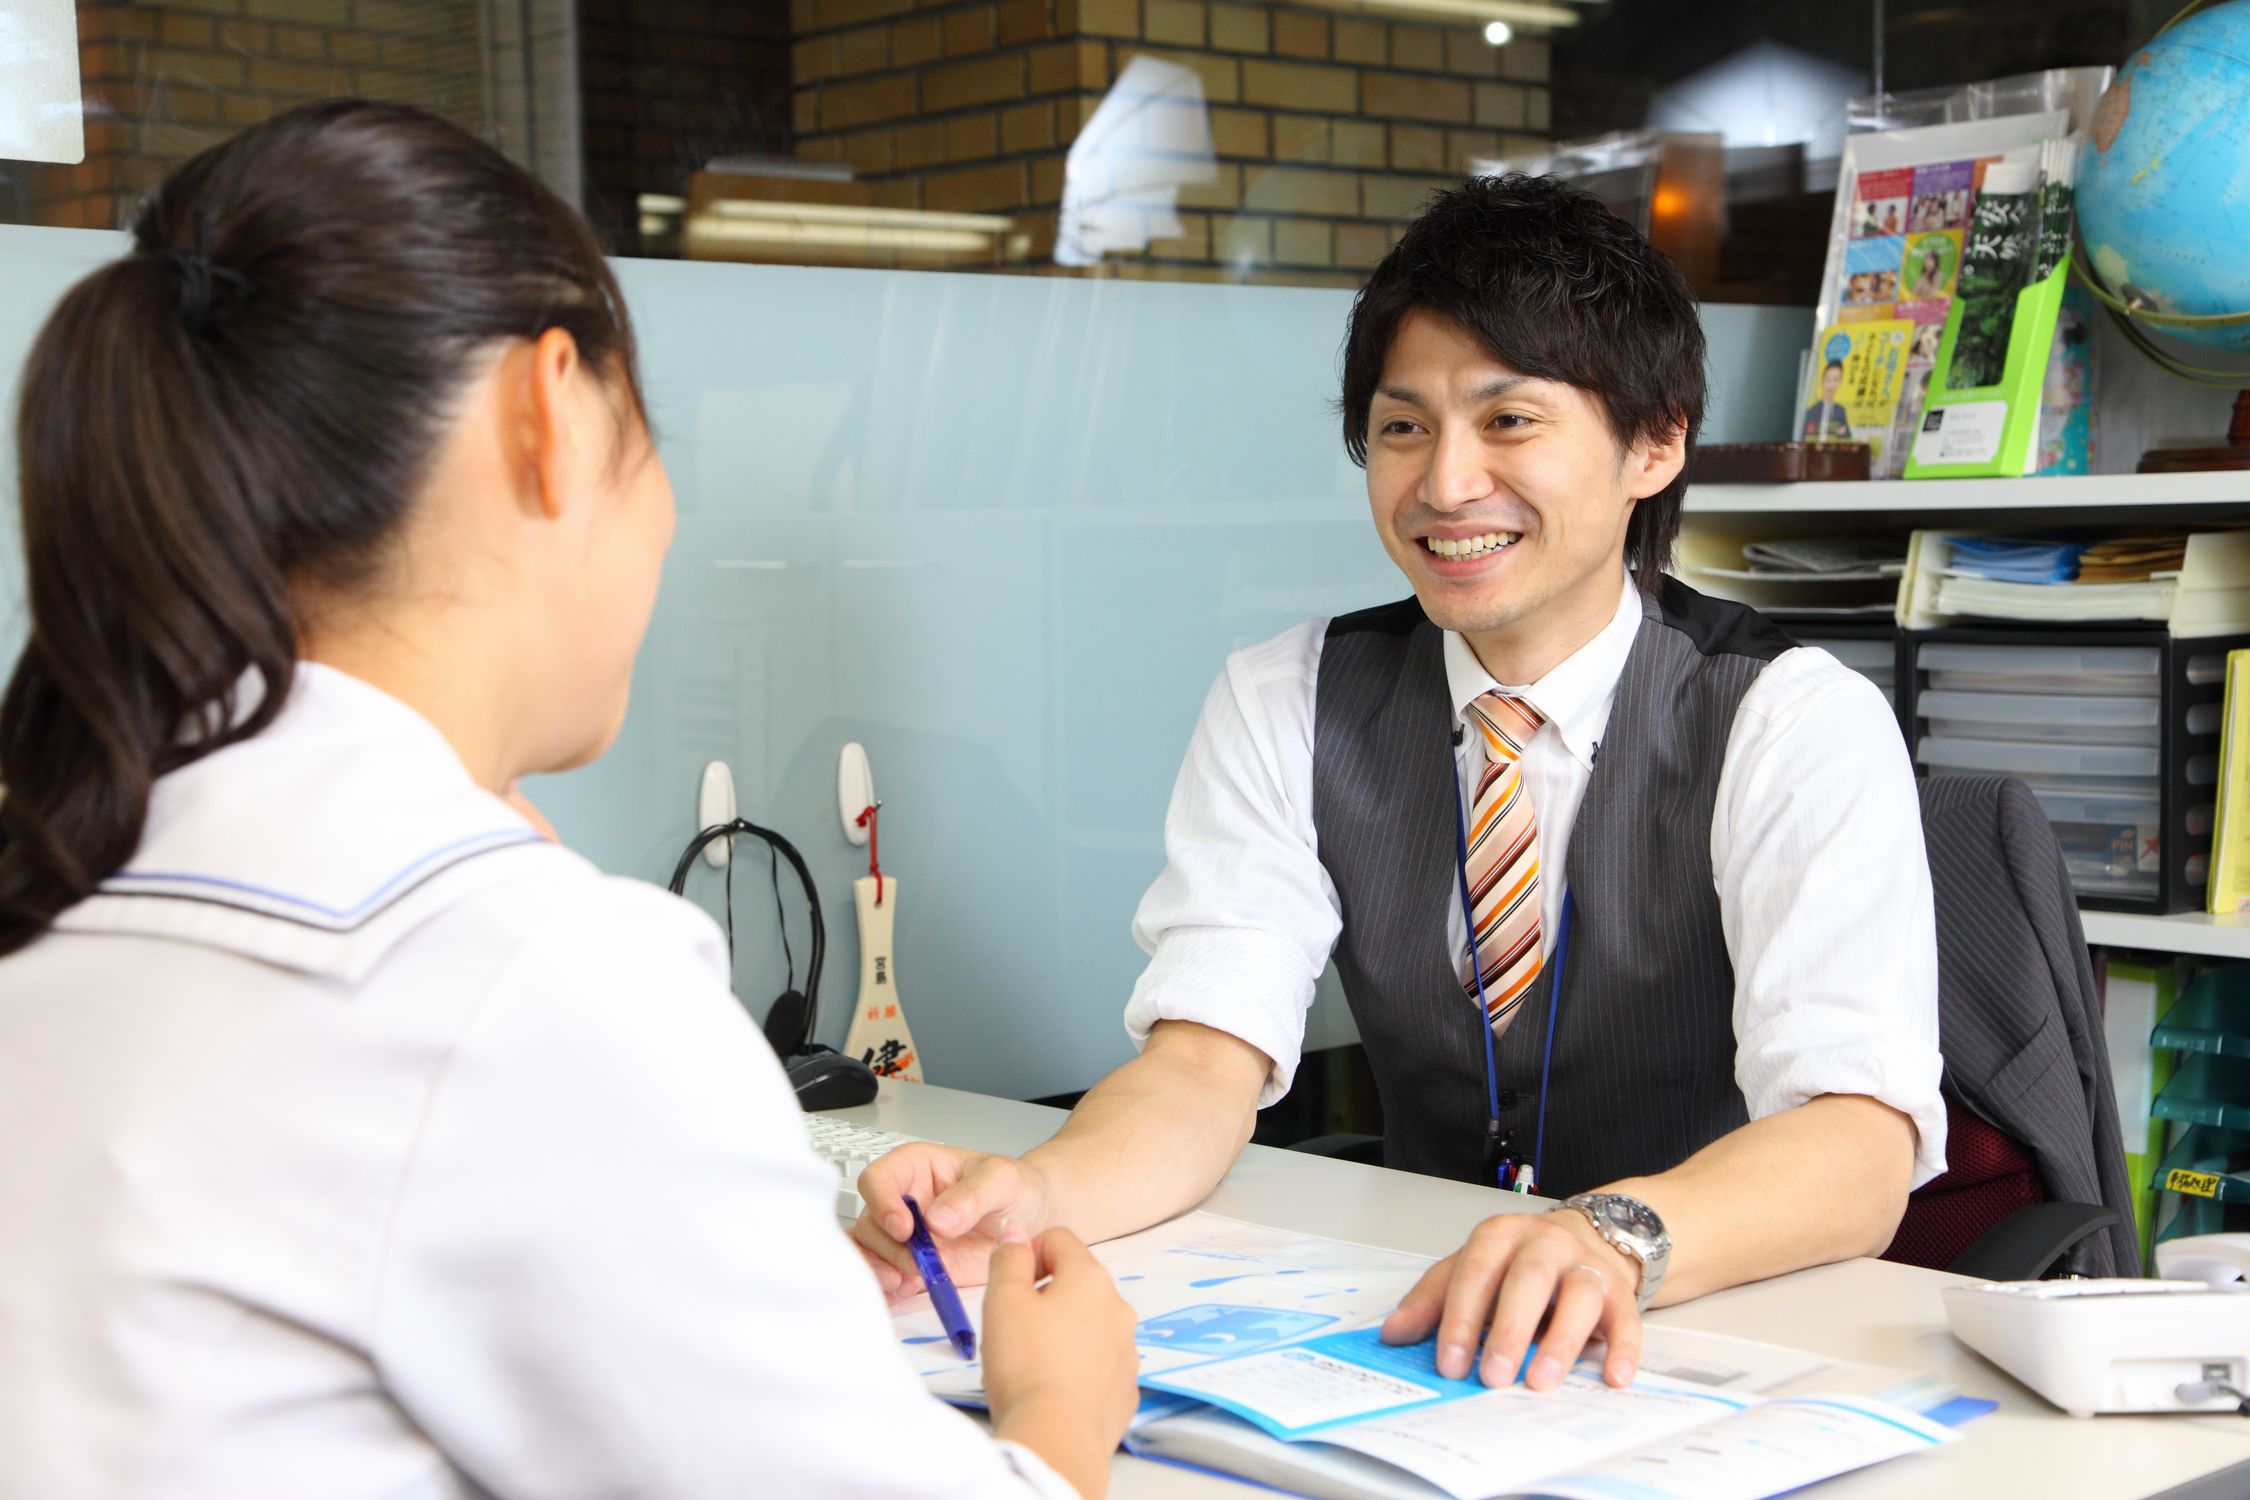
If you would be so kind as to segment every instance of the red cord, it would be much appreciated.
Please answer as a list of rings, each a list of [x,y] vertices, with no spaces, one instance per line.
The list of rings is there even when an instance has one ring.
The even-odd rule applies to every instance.
[[[855,821],[856,825],[868,829],[870,855],[869,872],[876,882],[875,906],[881,906],[883,898],[883,881],[879,864],[878,819],[880,802],[866,807]]]

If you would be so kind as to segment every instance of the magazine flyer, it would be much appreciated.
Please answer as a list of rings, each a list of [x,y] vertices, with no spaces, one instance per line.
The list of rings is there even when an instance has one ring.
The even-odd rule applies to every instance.
[[[1854,440],[1870,443],[1874,478],[1899,478],[1921,416],[1948,313],[1959,293],[1967,229],[1986,170],[1999,161],[2037,161],[2041,142],[2064,131],[2064,112],[2054,111],[1847,137],[1817,325],[1820,329],[1795,430],[1803,441],[1843,440],[1837,432],[1848,425]],[[1811,432],[1822,380],[1831,363],[1843,363],[1846,387],[1865,396],[1856,404],[1841,396]],[[1879,326],[1886,331],[1863,344],[1851,336],[1860,325]],[[1840,359],[1829,352],[1839,334],[1848,346]],[[1894,346],[1899,359],[1895,380],[1886,370]]]
[[[1879,471],[1890,448],[1907,379],[1909,352],[1915,325],[1903,319],[1843,321],[1829,328],[1822,339],[1798,422],[1797,437],[1805,442],[1854,441],[1869,444],[1873,466]]]

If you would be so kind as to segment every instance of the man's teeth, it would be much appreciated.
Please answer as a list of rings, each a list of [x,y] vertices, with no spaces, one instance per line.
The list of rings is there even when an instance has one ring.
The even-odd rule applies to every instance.
[[[1517,540],[1519,534],[1496,532],[1468,538],[1454,539],[1427,537],[1423,540],[1426,548],[1436,555],[1448,558],[1470,558],[1505,548]]]

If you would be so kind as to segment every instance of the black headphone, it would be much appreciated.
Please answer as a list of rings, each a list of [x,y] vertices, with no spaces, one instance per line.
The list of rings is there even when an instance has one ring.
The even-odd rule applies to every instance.
[[[714,842],[746,834],[765,841],[774,860],[773,870],[777,916],[788,975],[784,992],[773,1002],[764,1025],[764,1033],[777,1056],[787,1059],[804,1051],[817,1023],[817,994],[825,956],[825,924],[813,876],[798,849],[780,833],[738,818],[702,829],[683,852],[668,887],[674,895],[684,895],[686,879],[698,855]],[[811,934],[806,981],[802,992],[796,988],[794,961],[780,898],[777,861],[786,857],[800,881],[809,910]],[[730,966],[734,956],[731,851],[726,867],[726,925]]]

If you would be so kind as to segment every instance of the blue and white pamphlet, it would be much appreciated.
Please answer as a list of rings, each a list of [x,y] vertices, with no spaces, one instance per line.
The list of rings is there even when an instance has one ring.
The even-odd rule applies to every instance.
[[[1597,1349],[1549,1393],[1445,1378],[1435,1370],[1434,1343],[1384,1345],[1377,1326],[1431,1263],[1428,1258],[1265,1228],[1199,1212],[1094,1248],[1138,1313],[1143,1401],[1126,1446],[1141,1456],[1215,1470],[1321,1500],[1498,1500],[1525,1494],[1575,1500],[1763,1500],[1843,1472],[1956,1441],[1950,1424],[1988,1408],[1926,1378],[1748,1340],[1649,1325],[1638,1378],[1624,1390],[1603,1385]],[[960,1405],[982,1406],[981,1371],[954,1355],[924,1298],[895,1312],[900,1339],[933,1392]],[[981,1328],[981,1293],[963,1294]]]

